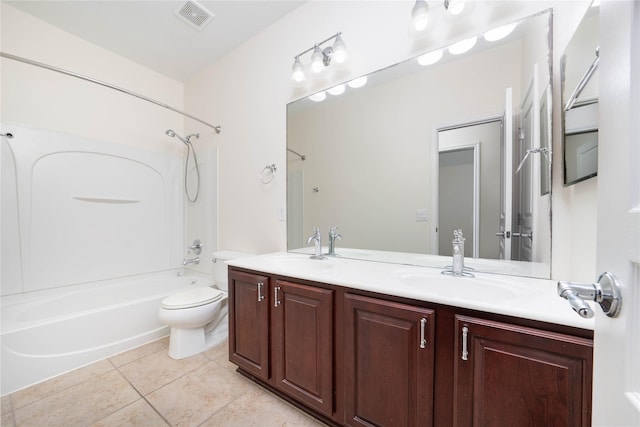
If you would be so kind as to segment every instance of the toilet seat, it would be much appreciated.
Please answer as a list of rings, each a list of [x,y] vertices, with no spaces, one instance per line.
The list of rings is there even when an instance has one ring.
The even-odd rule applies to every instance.
[[[202,306],[219,300],[223,298],[223,293],[219,290],[207,286],[191,289],[165,298],[162,302],[161,307],[165,309],[173,310],[184,309]]]

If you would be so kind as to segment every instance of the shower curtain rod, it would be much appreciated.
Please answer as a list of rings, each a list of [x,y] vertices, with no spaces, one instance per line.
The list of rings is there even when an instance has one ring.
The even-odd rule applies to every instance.
[[[192,119],[212,128],[219,134],[221,130],[220,126],[213,125],[207,122],[175,108],[147,97],[113,85],[102,81],[98,80],[73,72],[59,68],[46,64],[0,51],[0,57],[2,57],[43,68],[56,72],[74,77],[100,85],[138,98],[175,112]]]
[[[287,151],[291,152],[301,158],[302,161],[306,160],[306,155],[302,155],[293,150],[289,148],[287,148]]]

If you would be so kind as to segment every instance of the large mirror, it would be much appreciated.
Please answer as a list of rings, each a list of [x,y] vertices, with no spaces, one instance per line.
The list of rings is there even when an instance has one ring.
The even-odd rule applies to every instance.
[[[551,11],[546,11],[514,23],[512,32],[503,39],[488,41],[481,34],[468,52],[454,54],[445,47],[438,62],[429,64],[439,53],[432,52],[368,75],[364,86],[360,80],[330,90],[321,103],[308,97],[289,104],[287,112],[288,188],[288,250],[308,252],[307,239],[315,226],[321,229],[326,247],[328,229],[335,226],[342,239],[338,240],[336,252],[339,256],[442,268],[451,263],[453,229],[461,229],[465,238],[465,266],[481,271],[550,278],[550,137],[551,133],[550,46]]]
[[[599,45],[599,8],[598,4],[593,4],[587,11],[585,15],[568,44],[561,62],[563,136],[563,177],[565,186],[575,184],[597,175],[598,139],[598,100],[599,96],[598,81]]]

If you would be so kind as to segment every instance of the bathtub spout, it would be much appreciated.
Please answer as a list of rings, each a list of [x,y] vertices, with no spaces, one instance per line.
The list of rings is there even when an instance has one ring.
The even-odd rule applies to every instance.
[[[183,260],[182,265],[185,266],[189,264],[196,264],[196,265],[200,263],[199,257],[194,257],[196,258],[185,259]]]

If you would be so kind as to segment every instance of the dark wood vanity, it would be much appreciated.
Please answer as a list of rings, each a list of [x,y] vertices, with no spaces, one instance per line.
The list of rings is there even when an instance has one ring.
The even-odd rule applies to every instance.
[[[229,266],[229,356],[240,372],[329,425],[365,426],[590,426],[591,422],[593,331],[584,329],[460,308]]]

